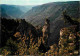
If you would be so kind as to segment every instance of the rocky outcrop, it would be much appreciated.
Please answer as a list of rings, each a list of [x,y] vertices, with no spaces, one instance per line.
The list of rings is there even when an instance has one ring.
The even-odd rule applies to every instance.
[[[42,29],[43,34],[43,38],[42,39],[44,44],[48,45],[48,40],[50,36],[50,23],[48,19],[46,19],[45,23]]]
[[[79,48],[79,44],[78,39],[79,38],[76,33],[78,33],[76,31],[76,27],[78,26],[75,25],[71,25],[73,26],[62,28],[60,31],[60,37],[58,45],[59,45],[59,54],[62,55],[62,54],[67,55],[72,55],[79,54],[79,50],[78,52]]]

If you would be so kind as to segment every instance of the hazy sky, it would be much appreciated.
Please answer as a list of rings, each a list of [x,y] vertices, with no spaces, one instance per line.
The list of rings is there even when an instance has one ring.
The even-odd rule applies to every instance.
[[[80,1],[80,0],[0,0],[0,4],[5,4],[18,5],[40,5],[45,3],[54,2],[67,1]]]

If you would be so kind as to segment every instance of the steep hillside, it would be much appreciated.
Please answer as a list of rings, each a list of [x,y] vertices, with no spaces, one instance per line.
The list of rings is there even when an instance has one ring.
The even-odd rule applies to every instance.
[[[5,13],[13,18],[19,18],[23,15],[25,15],[23,14],[32,8],[32,6],[25,6],[13,5],[8,5],[2,4],[1,6],[0,4],[1,10],[1,14],[4,16],[1,17],[5,17],[5,15],[3,13]],[[6,10],[4,12],[2,10]]]
[[[65,24],[63,19],[62,21],[63,15],[62,17],[62,12],[66,10],[67,14],[71,16],[70,17],[75,19],[79,19],[79,1],[75,1],[73,2],[57,2],[49,3],[41,5],[34,7],[23,16],[26,20],[27,21],[31,23],[35,26],[39,25],[43,26],[45,20],[47,17],[50,21],[50,27],[51,37],[49,38],[50,42],[50,44],[52,44],[58,42],[59,36],[59,32],[61,28],[70,26],[72,24]],[[57,34],[54,34],[55,33]]]
[[[0,12],[1,10],[0,17],[8,18],[11,18],[11,15],[10,17],[2,7],[1,9]]]
[[[44,19],[47,18],[48,18],[52,21],[61,16],[61,13],[65,10],[67,10],[68,14],[72,17],[78,18],[79,16],[79,2],[78,1],[74,2],[76,1],[72,2],[57,2],[49,3],[37,6],[34,7],[23,16],[26,20],[27,21],[31,22],[33,25],[43,24]],[[35,23],[39,22],[38,23],[38,24]]]

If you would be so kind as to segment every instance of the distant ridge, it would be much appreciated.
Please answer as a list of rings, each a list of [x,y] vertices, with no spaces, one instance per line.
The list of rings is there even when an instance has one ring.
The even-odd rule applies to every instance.
[[[13,18],[20,18],[23,14],[24,16],[24,12],[25,13],[33,7],[31,6],[26,6],[14,5],[1,4],[0,5],[0,6],[2,10],[1,11],[1,16],[2,14],[4,15],[0,17],[5,17],[4,13],[6,13],[6,15],[11,16]],[[4,12],[4,10],[5,10],[5,11]],[[7,16],[6,17],[7,19]]]
[[[27,19],[25,20],[33,24],[34,25],[38,22],[40,25],[42,23],[45,18],[49,18],[51,21],[55,20],[55,19],[60,17],[60,16],[64,10],[67,10],[68,14],[72,17],[78,18],[79,16],[79,9],[80,5],[79,7],[79,1],[71,1],[67,2],[53,2],[41,5],[37,6],[34,7],[22,16],[22,18],[23,18]]]

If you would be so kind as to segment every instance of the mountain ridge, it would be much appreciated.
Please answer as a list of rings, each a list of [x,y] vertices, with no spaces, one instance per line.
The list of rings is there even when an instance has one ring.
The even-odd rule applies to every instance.
[[[19,18],[26,12],[32,8],[32,6],[26,6],[14,5],[1,4],[0,3],[1,10],[3,8],[5,10],[4,14],[6,12],[7,15],[12,17],[13,18]],[[1,13],[2,14],[3,14],[2,10]],[[4,17],[3,15],[2,17]]]
[[[40,21],[41,19],[41,21],[45,18],[55,17],[54,18],[54,19],[60,16],[61,13],[65,10],[67,10],[69,15],[72,17],[78,18],[79,16],[78,17],[79,13],[78,14],[79,11],[79,1],[75,2],[57,2],[45,4],[34,7],[26,13],[23,17],[23,18],[27,19],[25,20],[33,24],[34,26],[36,21]],[[73,10],[71,9],[72,7],[73,9]],[[40,23],[42,22],[37,22]],[[75,8],[76,9],[74,9],[74,8]],[[76,15],[78,16],[75,16]],[[37,19],[36,20],[36,18],[37,18]],[[53,21],[53,18],[52,19]],[[50,18],[50,20],[51,20],[51,19]]]

